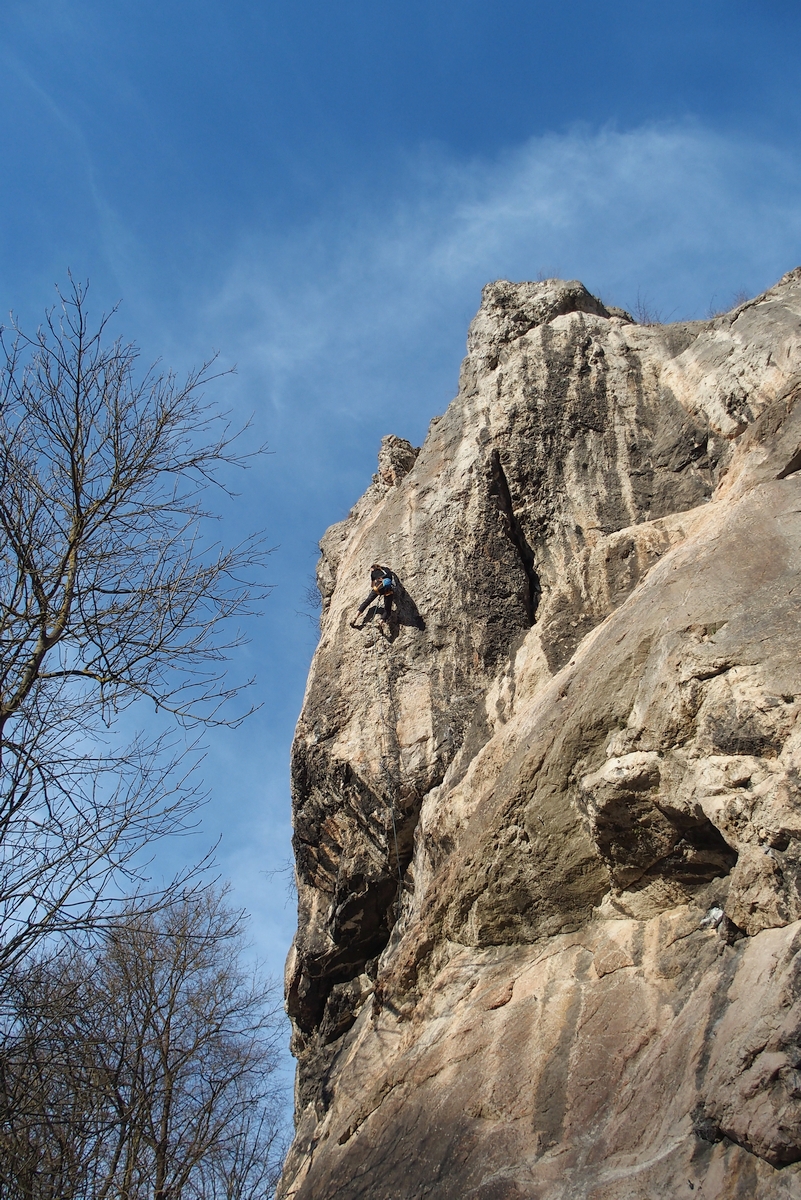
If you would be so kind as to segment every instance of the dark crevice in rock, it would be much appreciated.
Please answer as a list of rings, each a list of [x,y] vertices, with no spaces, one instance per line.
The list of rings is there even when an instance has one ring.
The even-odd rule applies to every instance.
[[[714,825],[707,820],[699,824],[682,830],[681,836],[671,851],[646,872],[650,876],[657,875],[673,879],[684,884],[701,884],[729,874],[737,862],[738,855],[726,842]]]
[[[786,478],[790,475],[801,469],[801,448],[800,448],[783,469],[777,476],[777,480],[781,480]]]
[[[617,887],[637,891],[659,876],[687,886],[699,885],[729,874],[736,864],[738,856],[708,819],[688,819],[686,815],[661,809],[646,797],[629,790],[608,801],[595,816],[594,838],[599,852],[607,864],[613,881]]]
[[[696,1136],[709,1143],[716,1143],[722,1140],[724,1135],[714,1119],[707,1115],[704,1105],[700,1104],[692,1111],[691,1118],[693,1131]]]
[[[295,809],[294,851],[300,879],[326,897],[328,908],[312,941],[298,938],[296,971],[287,988],[287,1010],[299,1033],[295,1048],[299,1058],[298,1093],[302,1103],[312,1102],[319,1117],[328,1107],[326,1083],[338,1042],[352,1026],[365,1000],[363,977],[387,945],[397,919],[399,886],[413,855],[414,834],[423,801],[412,780],[404,779],[396,733],[399,718],[393,693],[398,680],[390,656],[388,660],[383,709],[376,703],[376,722],[383,711],[384,767],[380,781],[369,783],[351,765],[332,758],[326,746],[296,742],[293,753],[292,780]]]
[[[542,590],[539,576],[535,568],[534,553],[526,538],[522,527],[515,513],[508,483],[497,449],[493,449],[490,456],[490,462],[492,481],[490,493],[495,499],[501,512],[506,517],[509,536],[516,550],[527,581],[526,611],[530,624],[534,625]]]
[[[326,917],[316,940],[309,944],[297,943],[299,959],[295,978],[288,985],[287,1010],[305,1037],[312,1036],[322,1021],[326,1028],[324,1040],[331,1040],[331,1029],[342,1025],[342,1008],[351,992],[342,992],[385,947],[396,919],[398,884],[398,859],[402,875],[410,861],[421,801],[416,792],[404,797],[398,791],[394,796],[397,850],[386,799],[370,787],[347,764],[336,762],[320,746],[310,749],[297,742],[293,757],[293,784],[296,807],[294,849],[301,882],[309,883],[330,899]],[[362,852],[354,856],[344,852],[357,829],[362,842]],[[326,1019],[334,991],[337,1014]]]
[[[290,985],[287,996],[287,1010],[304,1034],[312,1034],[319,1028],[325,1042],[331,1040],[329,1013],[333,994],[337,1014],[334,1025],[342,1024],[342,989],[357,979],[386,947],[397,917],[398,877],[393,845],[384,876],[360,882],[350,879],[344,887],[338,888],[331,906],[328,928],[330,943],[322,953],[306,953],[297,979]],[[405,870],[411,856],[408,850],[401,855],[401,869]]]

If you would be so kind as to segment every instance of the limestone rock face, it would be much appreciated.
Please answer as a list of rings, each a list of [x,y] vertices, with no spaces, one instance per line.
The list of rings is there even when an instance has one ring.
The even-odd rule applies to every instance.
[[[296,1200],[549,1200],[672,1197],[801,1197],[801,372],[801,274],[798,269],[762,296],[713,321],[642,327],[574,282],[492,283],[470,330],[458,395],[418,451],[398,437],[384,438],[373,483],[345,520],[325,533],[318,573],[323,606],[320,638],[293,747],[293,794],[299,906],[298,932],[287,966],[287,998],[297,1058],[296,1135],[278,1195]],[[369,608],[359,629],[350,627],[374,562],[392,567],[399,581],[388,627]]]

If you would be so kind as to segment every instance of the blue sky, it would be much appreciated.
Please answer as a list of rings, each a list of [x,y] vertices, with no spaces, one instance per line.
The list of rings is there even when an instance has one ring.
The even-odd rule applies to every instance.
[[[242,481],[242,497],[224,511],[225,531],[264,528],[275,549],[268,574],[276,587],[236,669],[256,672],[260,712],[238,731],[211,735],[204,773],[212,794],[201,840],[223,834],[219,861],[253,916],[256,947],[278,974],[295,924],[283,877],[268,875],[289,857],[288,752],[316,634],[304,600],[323,529],[343,516],[369,482],[381,434],[393,432],[420,443],[430,419],[453,398],[468,323],[490,278],[578,277],[608,302],[633,308],[639,300],[671,320],[726,307],[741,290],[754,295],[801,261],[801,90],[798,83],[801,9],[789,0],[674,1],[668,5],[507,0],[339,0],[226,0],[5,0],[0,11],[0,102],[3,114],[0,183],[0,309],[34,325],[69,271],[90,281],[95,312],[123,299],[115,330],[180,371],[215,351],[238,372],[216,384],[215,398],[253,424],[273,452]],[[200,843],[163,851],[168,858],[196,852]]]

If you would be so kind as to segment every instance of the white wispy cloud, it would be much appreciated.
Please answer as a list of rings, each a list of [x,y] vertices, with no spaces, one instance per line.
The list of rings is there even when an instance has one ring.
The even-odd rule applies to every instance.
[[[758,291],[801,260],[801,165],[781,150],[687,124],[621,131],[577,131],[535,139],[493,161],[459,162],[435,148],[396,165],[392,188],[340,197],[317,222],[280,241],[254,234],[240,247],[222,287],[208,304],[208,321],[230,333],[243,368],[258,377],[277,415],[311,406],[321,416],[362,417],[377,395],[388,413],[411,388],[422,389],[421,404],[431,403],[424,376],[439,356],[452,372],[454,343],[463,345],[466,320],[477,306],[482,283],[498,277],[521,279],[553,273],[580,278],[610,302],[633,307],[639,294],[672,319],[704,315],[710,304],[723,307],[738,290]]]

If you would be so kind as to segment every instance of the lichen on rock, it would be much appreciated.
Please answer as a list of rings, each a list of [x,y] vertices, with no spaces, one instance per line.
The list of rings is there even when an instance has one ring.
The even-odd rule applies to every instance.
[[[383,439],[375,481],[345,520],[325,533],[318,573],[323,602],[321,633],[293,746],[292,785],[299,906],[298,931],[287,965],[287,1001],[297,1058],[296,1133],[278,1195],[296,1200],[463,1200],[571,1200],[684,1195],[801,1197],[801,630],[798,582],[801,556],[801,268],[760,297],[713,321],[641,326],[570,281],[488,284],[470,333],[457,396],[418,450],[399,437]],[[384,634],[369,613],[361,630],[349,626],[373,561],[397,573],[396,609]]]

